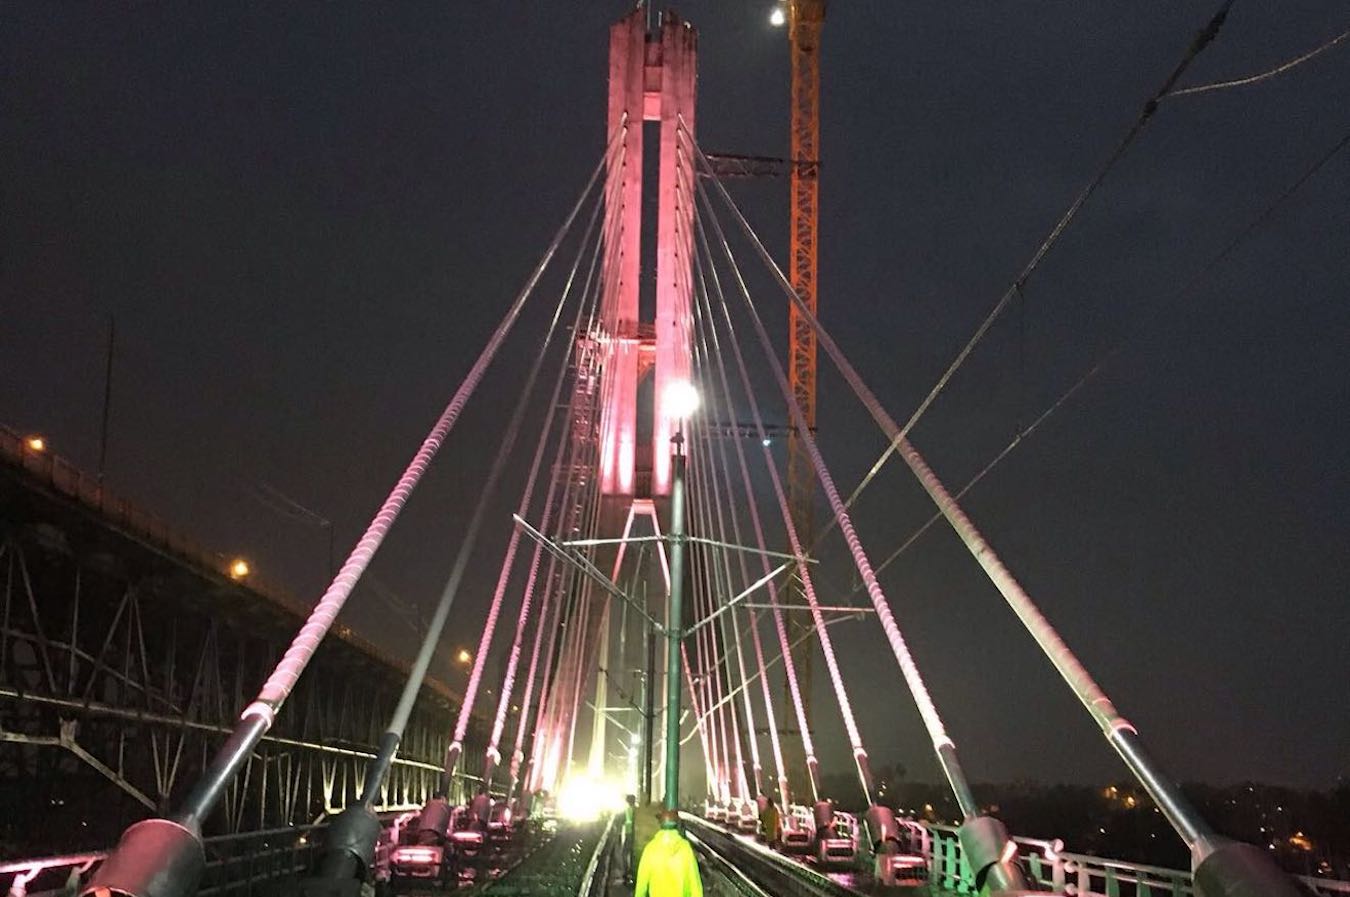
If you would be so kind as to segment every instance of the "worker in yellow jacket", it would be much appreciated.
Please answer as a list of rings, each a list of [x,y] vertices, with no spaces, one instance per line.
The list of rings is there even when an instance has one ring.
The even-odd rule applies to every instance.
[[[704,897],[697,861],[690,843],[678,829],[678,813],[668,809],[662,815],[660,829],[643,850],[638,867],[634,897]]]

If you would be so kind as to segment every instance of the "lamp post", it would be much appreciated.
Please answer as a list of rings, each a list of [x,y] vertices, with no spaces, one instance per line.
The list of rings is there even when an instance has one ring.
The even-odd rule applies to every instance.
[[[686,458],[683,449],[683,424],[699,407],[699,395],[693,385],[686,381],[674,381],[667,387],[662,410],[679,422],[672,440],[671,524],[669,532],[670,554],[670,590],[666,632],[667,644],[667,700],[665,734],[665,792],[664,805],[667,810],[678,810],[681,680],[681,642],[683,635],[683,594],[685,538],[684,501]]]
[[[667,699],[665,737],[665,808],[676,811],[678,804],[681,691],[681,641],[683,632],[684,500],[685,457],[682,451],[683,435],[678,431],[673,438],[670,545],[670,569],[671,581],[669,598],[667,632]]]

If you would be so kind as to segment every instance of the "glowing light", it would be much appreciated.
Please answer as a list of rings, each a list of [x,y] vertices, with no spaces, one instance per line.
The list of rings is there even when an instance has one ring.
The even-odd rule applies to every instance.
[[[766,438],[762,439],[762,445],[765,447],[769,447],[773,441],[771,439],[766,437]]]
[[[625,804],[622,789],[616,784],[607,780],[596,780],[586,776],[568,778],[559,791],[557,802],[558,816],[573,821],[592,821],[600,817],[603,812],[621,810]]]
[[[682,380],[674,380],[667,385],[663,396],[665,413],[670,417],[678,419],[684,419],[690,417],[699,408],[700,398],[697,390],[692,383]]]
[[[236,580],[241,580],[250,575],[252,571],[248,562],[242,558],[236,558],[230,564],[228,570],[230,577]]]
[[[775,27],[781,27],[786,24],[786,15],[782,6],[779,5],[774,8],[770,14],[769,19],[770,24]]]
[[[471,653],[467,649],[461,648],[458,652],[456,656],[457,661],[461,664],[467,664],[471,662],[473,658]]]
[[[401,847],[394,852],[392,859],[395,863],[416,864],[431,864],[437,862],[440,858],[436,849],[429,847]]]
[[[46,443],[45,438],[39,435],[33,435],[26,438],[24,442],[27,448],[34,452],[42,452],[46,450]]]

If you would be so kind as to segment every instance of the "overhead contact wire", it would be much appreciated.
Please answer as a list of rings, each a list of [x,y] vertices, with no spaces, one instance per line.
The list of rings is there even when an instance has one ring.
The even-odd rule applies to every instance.
[[[909,434],[1015,297],[1021,293],[1028,281],[1083,207],[1152,119],[1162,99],[1180,94],[1172,89],[1202,51],[1216,39],[1235,0],[1225,0],[1203,28],[1193,37],[1178,63],[1145,103],[1130,127],[1089,181],[1078,193],[1013,281],[1006,289],[898,433],[902,437]],[[844,504],[849,509],[898,448],[893,442],[879,457]],[[833,521],[817,536],[815,545],[819,545],[834,526]],[[694,150],[710,173],[711,168],[701,150],[695,146]]]
[[[1230,239],[1176,290],[1155,304],[1160,308],[1172,308],[1191,293],[1231,255],[1233,251],[1266,224],[1283,205],[1336,155],[1350,145],[1349,132],[1320,156]],[[966,483],[954,496],[958,501],[996,468],[1005,459],[1105,369],[1143,334],[1137,332],[1119,340],[1100,356],[1075,382],[1044,409],[1030,425],[1022,429]],[[879,574],[907,550],[935,523],[944,516],[937,510],[928,520],[912,533],[874,569]],[[861,584],[849,594],[855,594],[862,589]]]

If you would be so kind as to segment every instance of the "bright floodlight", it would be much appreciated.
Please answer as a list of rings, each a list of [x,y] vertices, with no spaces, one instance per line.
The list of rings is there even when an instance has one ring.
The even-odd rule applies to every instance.
[[[568,778],[558,793],[557,812],[562,818],[573,821],[592,821],[600,817],[601,813],[617,811],[625,805],[619,785],[607,780],[594,780],[588,777]]]
[[[672,417],[679,419],[686,419],[696,412],[700,404],[700,398],[697,390],[691,382],[682,380],[676,380],[669,383],[666,388],[664,398],[664,410]]]
[[[769,21],[772,26],[780,27],[786,24],[786,16],[782,5],[777,5],[770,14]]]

